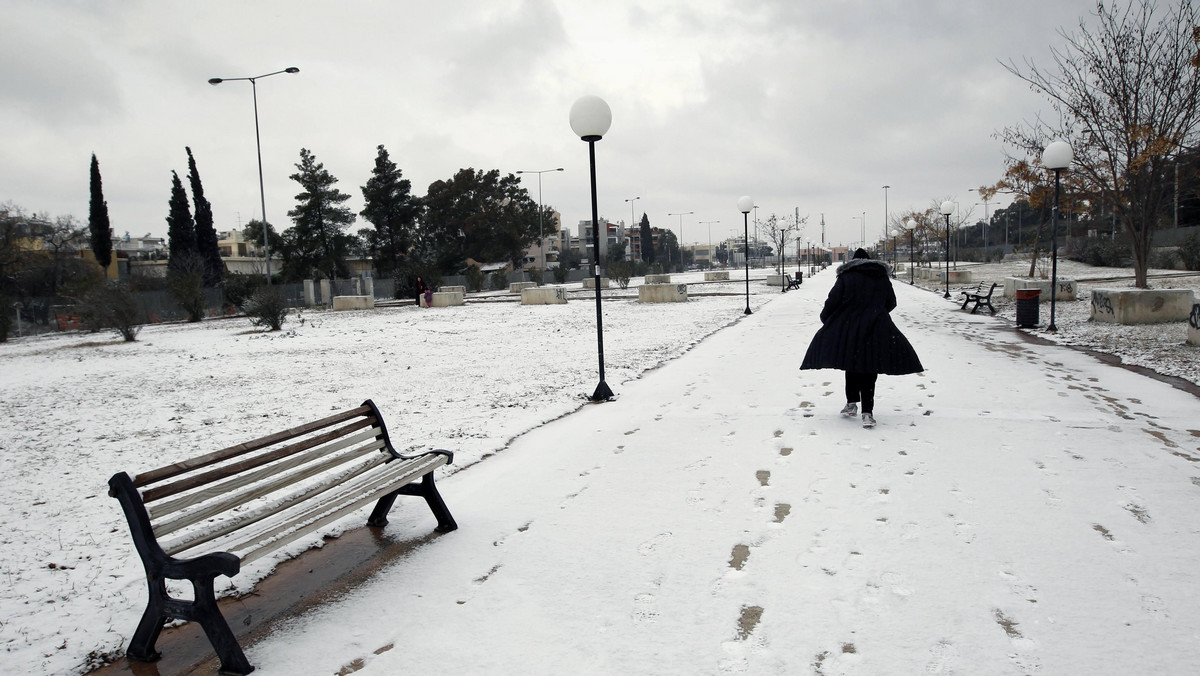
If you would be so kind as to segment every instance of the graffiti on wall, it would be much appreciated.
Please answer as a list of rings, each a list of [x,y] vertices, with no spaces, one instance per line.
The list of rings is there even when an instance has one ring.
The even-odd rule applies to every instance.
[[[1092,298],[1092,314],[1106,314],[1112,316],[1116,316],[1112,306],[1112,298],[1106,293],[1102,293],[1097,291],[1093,291]]]

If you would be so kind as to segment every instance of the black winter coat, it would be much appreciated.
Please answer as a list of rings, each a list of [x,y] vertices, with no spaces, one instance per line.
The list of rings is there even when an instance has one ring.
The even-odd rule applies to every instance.
[[[880,261],[868,259],[853,259],[837,268],[837,279],[827,299],[820,316],[823,325],[814,336],[802,362],[801,369],[837,369],[854,372],[899,375],[920,372],[924,370],[914,349],[892,321],[889,313],[896,305],[896,297],[888,277],[888,266]]]

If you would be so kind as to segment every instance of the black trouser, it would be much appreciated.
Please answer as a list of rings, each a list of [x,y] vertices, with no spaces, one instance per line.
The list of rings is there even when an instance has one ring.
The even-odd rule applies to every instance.
[[[861,412],[866,413],[873,413],[875,387],[878,373],[860,373],[847,371],[845,377],[847,402],[861,402]]]

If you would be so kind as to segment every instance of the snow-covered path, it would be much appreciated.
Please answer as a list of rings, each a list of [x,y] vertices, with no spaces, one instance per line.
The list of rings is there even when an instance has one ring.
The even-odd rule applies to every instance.
[[[880,379],[874,431],[836,415],[843,402],[840,372],[796,371],[833,274],[825,274],[772,301],[664,367],[622,387],[619,401],[587,408],[524,435],[506,450],[440,482],[461,529],[428,542],[340,601],[326,603],[247,649],[259,673],[582,674],[1006,674],[1191,673],[1195,668],[1192,648],[1200,631],[1200,469],[1200,402],[1193,396],[1069,349],[1028,343],[997,319],[964,314],[935,294],[896,284],[900,305],[894,315],[929,369],[922,375]],[[401,510],[390,528],[425,533],[431,520],[419,510]]]

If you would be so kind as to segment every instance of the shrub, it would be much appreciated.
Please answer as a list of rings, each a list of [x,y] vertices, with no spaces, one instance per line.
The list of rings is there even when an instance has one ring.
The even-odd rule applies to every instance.
[[[1155,269],[1174,269],[1176,262],[1180,259],[1176,250],[1164,248],[1156,248],[1151,250],[1149,258],[1149,267]]]
[[[1179,243],[1178,254],[1186,269],[1190,271],[1200,271],[1200,233],[1194,233]]]
[[[200,322],[204,315],[205,300],[203,288],[203,273],[204,265],[200,256],[188,255],[178,262],[178,268],[168,273],[167,284],[167,291],[169,296],[178,303],[186,315],[189,322]]]
[[[508,280],[507,273],[502,270],[496,270],[490,277],[490,286],[492,290],[504,290],[508,288]]]
[[[278,288],[265,286],[257,289],[246,304],[245,311],[252,324],[257,327],[268,327],[270,331],[279,331],[289,311],[283,294]]]
[[[632,275],[632,268],[627,262],[619,261],[611,264],[608,269],[608,274],[610,278],[617,282],[618,286],[623,290],[628,288]]]
[[[117,282],[111,282],[90,290],[84,295],[79,313],[81,321],[93,332],[108,329],[114,330],[127,342],[134,342],[144,320],[144,315],[134,294],[127,285]]]
[[[535,267],[526,269],[526,271],[529,276],[530,280],[540,286],[543,284],[543,270]]]
[[[560,263],[560,265],[553,268],[553,276],[556,283],[561,284],[566,283],[569,275],[569,269]]]
[[[479,292],[483,290],[484,276],[478,265],[471,264],[467,267],[465,276],[468,289],[474,292]]]
[[[1128,267],[1132,260],[1129,249],[1118,240],[1098,238],[1089,238],[1079,254],[1071,257],[1093,266],[1108,267]]]
[[[256,289],[260,287],[262,282],[260,277],[236,273],[227,273],[221,283],[227,301],[235,307],[244,311],[247,301],[249,301]]]

